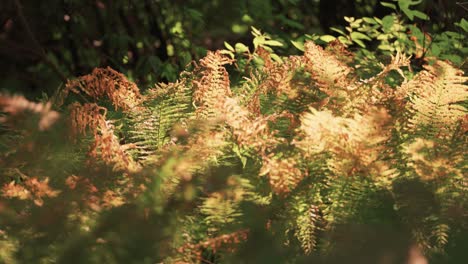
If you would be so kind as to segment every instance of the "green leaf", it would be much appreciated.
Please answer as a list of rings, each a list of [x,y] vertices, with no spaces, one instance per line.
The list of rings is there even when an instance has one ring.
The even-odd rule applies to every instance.
[[[236,58],[235,57],[234,53],[228,50],[221,50],[220,53],[223,54],[227,55],[232,59]]]
[[[343,36],[339,36],[338,39],[339,41],[345,45],[349,45],[352,44],[350,40],[347,38]]]
[[[249,48],[245,45],[241,43],[236,43],[235,46],[235,50],[238,54],[239,53],[249,52]]]
[[[336,38],[336,37],[329,35],[324,35],[320,37],[320,41],[321,40],[325,42],[328,43],[335,40]]]
[[[304,48],[304,42],[300,41],[297,41],[291,40],[291,42],[293,45],[295,47],[301,51],[302,51],[306,50]]]
[[[410,1],[412,0],[398,0],[398,4],[400,8],[411,21],[413,21],[414,17],[414,16],[424,19],[426,19],[421,17],[428,17],[423,13],[417,10],[410,10],[410,6],[421,4],[422,0]]]
[[[251,25],[252,33],[255,37],[256,36],[262,35],[260,31],[261,30],[259,30],[256,28],[252,26]]]
[[[301,23],[291,19],[287,18],[285,15],[281,14],[282,15],[278,15],[277,17],[283,24],[292,28],[299,29],[299,30],[303,30],[304,29],[304,25]]]
[[[383,50],[392,50],[392,47],[390,45],[386,44],[381,44],[383,45],[380,45],[379,44],[378,49]]]
[[[274,54],[270,54],[270,56],[273,60],[277,62],[282,63],[283,61],[278,55],[273,53]]]
[[[435,43],[432,43],[431,47],[431,51],[432,55],[438,57],[440,55],[441,51],[441,49],[439,45]]]
[[[187,10],[186,8],[186,11],[191,18],[197,21],[204,21],[202,20],[203,16],[203,12],[202,14],[201,12],[197,10],[192,8],[188,8]]]
[[[333,31],[334,31],[341,34],[341,35],[345,35],[347,34],[343,31],[337,28],[333,27],[329,28]]]
[[[255,49],[259,46],[263,44],[265,40],[265,38],[258,36],[259,37],[255,37],[253,40],[254,47]]]
[[[366,17],[361,18],[367,23],[372,24],[377,24],[376,20],[374,18]]]
[[[362,41],[359,39],[354,39],[353,41],[363,48],[366,48],[366,46],[363,41]]]
[[[392,3],[386,2],[380,2],[381,5],[392,9],[395,10],[396,10],[396,5]]]
[[[382,20],[380,18],[374,17],[373,18],[376,22],[378,24],[382,25]]]
[[[230,51],[234,52],[235,50],[230,44],[225,41],[224,42],[224,46]]]
[[[362,39],[371,41],[371,38],[370,38],[366,35],[360,32],[351,32],[351,34],[350,35],[352,40],[354,41]]]
[[[264,61],[261,57],[257,56],[254,56],[253,58],[253,62],[258,66],[262,66],[264,65]]]
[[[441,59],[445,59],[449,60],[454,63],[458,65],[460,65],[463,61],[463,60],[460,56],[452,54],[448,55],[445,55],[440,57]]]
[[[460,22],[459,23],[455,23],[455,25],[461,28],[466,32],[468,32],[468,21],[463,18],[462,18]]]
[[[412,12],[414,16],[415,16],[421,19],[425,20],[429,20],[429,17],[425,14],[422,12],[417,10],[413,10]]]
[[[277,46],[282,47],[283,45],[282,43],[276,40],[267,40],[263,43],[266,45],[271,46]]]
[[[389,16],[385,16],[382,20],[382,25],[385,32],[391,31],[390,30],[392,27],[394,23],[394,17],[391,15],[387,15]]]

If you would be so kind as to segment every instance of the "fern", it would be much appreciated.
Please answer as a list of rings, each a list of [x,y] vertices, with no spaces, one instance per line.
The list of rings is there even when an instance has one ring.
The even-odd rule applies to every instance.
[[[462,72],[456,69],[448,63],[439,61],[431,66],[426,66],[426,69],[418,74],[413,80],[406,83],[398,89],[399,93],[405,93],[409,98],[407,109],[411,115],[408,121],[408,128],[417,133],[428,133],[429,136],[446,137],[449,132],[453,131],[458,121],[462,119],[467,113],[465,107],[459,104],[468,99],[468,90],[464,84],[468,79],[462,76]]]
[[[129,138],[138,147],[134,152],[142,162],[152,162],[158,150],[176,140],[171,135],[175,125],[184,123],[184,120],[189,120],[192,110],[192,91],[187,86],[187,81],[183,81],[167,85],[161,84],[154,89],[148,90],[143,102],[143,110],[134,112],[129,115]],[[184,126],[178,129],[185,130]]]
[[[1,192],[0,213],[16,203],[23,205],[25,209],[9,218],[5,231],[15,239],[0,239],[0,244],[28,246],[15,221],[33,221],[37,215],[55,215],[35,208],[57,208],[62,224],[76,228],[46,235],[41,226],[33,226],[30,237],[46,237],[51,242],[42,249],[57,251],[56,263],[77,252],[91,262],[130,255],[132,243],[144,248],[150,262],[221,262],[236,258],[235,252],[249,252],[247,246],[257,242],[269,243],[293,262],[313,260],[317,254],[327,260],[344,247],[337,237],[347,234],[343,230],[357,226],[368,228],[392,225],[409,242],[405,256],[414,244],[428,256],[443,253],[467,228],[463,221],[467,217],[466,144],[466,76],[448,63],[438,61],[412,77],[408,56],[398,52],[385,63],[375,62],[368,64],[335,42],[325,49],[311,42],[306,42],[304,55],[281,58],[258,43],[263,35],[258,32],[254,53],[245,52],[240,71],[248,77],[231,84],[226,66],[236,62],[218,51],[209,53],[199,63],[182,74],[178,82],[158,85],[141,94],[134,83],[112,69],[96,69],[90,74],[69,82],[63,93],[72,93],[65,101],[69,108],[60,113],[70,128],[58,139],[71,144],[73,152],[63,168],[55,165],[45,169],[31,161],[32,153],[39,153],[41,164],[50,157],[51,147],[37,147],[55,127],[53,122],[61,122],[51,104],[37,104],[20,97],[0,96],[2,119]],[[24,142],[8,153],[16,132]],[[29,112],[34,112],[33,118],[23,124],[16,118]],[[63,209],[62,200],[73,207],[72,212]],[[356,239],[359,243],[373,240],[367,236]],[[68,163],[79,163],[73,168],[68,168]]]

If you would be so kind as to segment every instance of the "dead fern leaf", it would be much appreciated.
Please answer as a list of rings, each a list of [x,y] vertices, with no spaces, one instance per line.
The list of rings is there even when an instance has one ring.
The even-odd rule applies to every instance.
[[[139,171],[142,167],[136,162],[127,153],[127,149],[135,147],[133,144],[121,145],[118,138],[114,133],[114,128],[112,121],[106,120],[105,116],[106,112],[106,109],[93,103],[89,103],[82,105],[78,103],[75,103],[70,106],[70,116],[73,135],[85,134],[87,128],[89,128],[94,136],[94,142],[89,153],[91,157],[99,157],[107,164],[112,164],[114,170],[121,170],[133,173]]]
[[[301,120],[301,126],[299,129],[302,133],[302,139],[293,141],[293,144],[303,151],[305,155],[310,157],[320,153],[328,152],[333,154],[333,157],[329,159],[329,167],[339,175],[352,175],[358,172],[367,171],[369,166],[377,161],[379,154],[382,150],[383,146],[380,145],[388,136],[386,125],[390,118],[387,112],[383,109],[374,109],[368,113],[362,114],[357,114],[352,118],[345,118],[333,115],[329,110],[319,111],[311,108],[311,112],[304,114]]]
[[[207,56],[200,60],[200,66],[195,70],[201,78],[193,81],[194,85],[193,101],[196,108],[196,116],[203,119],[215,117],[219,115],[219,110],[222,106],[226,98],[232,96],[230,88],[229,76],[224,66],[224,65],[233,63],[233,61],[220,53],[220,51],[208,52]]]
[[[408,97],[407,110],[411,115],[408,124],[409,131],[422,131],[438,137],[447,137],[461,119],[466,117],[467,110],[460,103],[468,99],[468,86],[464,84],[468,81],[468,78],[463,76],[463,72],[455,68],[447,62],[437,61],[434,65],[425,67],[415,78],[399,87],[397,91],[397,97],[402,100]]]
[[[106,69],[100,68],[95,68],[92,73],[81,77],[75,80],[69,81],[66,85],[66,90],[79,94],[82,92],[94,100],[98,100],[107,97],[114,106],[116,110],[119,108],[125,111],[131,111],[140,104],[142,99],[138,88],[135,83],[131,82],[122,74],[108,67]]]

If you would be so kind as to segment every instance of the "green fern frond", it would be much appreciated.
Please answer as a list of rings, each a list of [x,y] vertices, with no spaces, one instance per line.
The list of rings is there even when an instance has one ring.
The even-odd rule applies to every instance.
[[[188,120],[192,115],[193,110],[192,101],[192,91],[184,81],[168,84],[160,84],[154,89],[150,89],[144,97],[143,108],[141,112],[134,112],[129,115],[129,122],[131,126],[129,130],[130,140],[136,144],[137,148],[135,152],[139,159],[144,160],[149,158],[155,155],[156,151],[160,149],[171,142],[171,132],[176,124],[183,124],[183,120]]]

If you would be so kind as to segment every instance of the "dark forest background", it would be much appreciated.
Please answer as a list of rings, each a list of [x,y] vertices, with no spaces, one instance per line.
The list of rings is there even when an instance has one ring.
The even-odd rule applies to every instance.
[[[289,42],[307,34],[332,34],[330,27],[343,27],[346,23],[343,17],[382,17],[393,11],[381,5],[378,0],[312,0],[308,1],[288,0],[245,0],[231,1],[209,0],[54,0],[39,1],[27,0],[2,0],[0,6],[0,90],[23,93],[35,99],[43,93],[50,94],[68,79],[90,73],[93,68],[109,66],[123,73],[143,88],[151,86],[157,82],[175,81],[179,73],[188,63],[205,55],[207,50],[223,49],[225,41],[229,43],[252,43],[251,25],[279,39],[283,39],[286,45],[279,52],[285,54],[298,52]],[[426,0],[416,7],[431,17],[430,23],[423,20],[413,22],[422,30],[440,32],[454,29],[454,23],[466,15],[466,4],[452,0]]]

